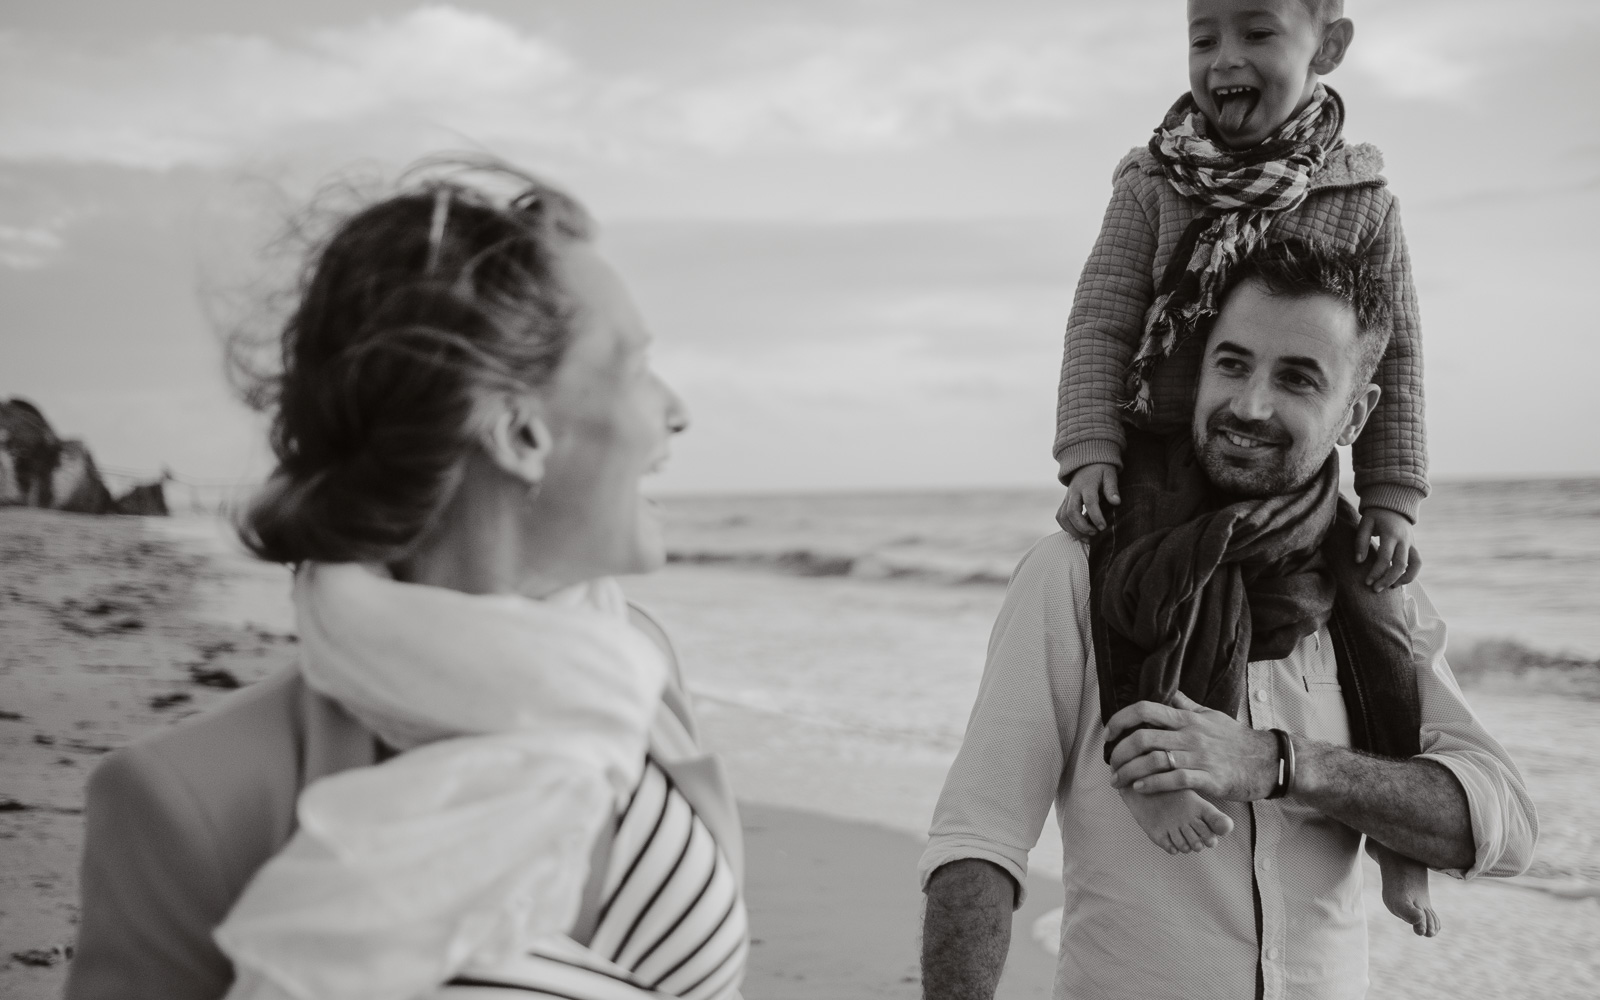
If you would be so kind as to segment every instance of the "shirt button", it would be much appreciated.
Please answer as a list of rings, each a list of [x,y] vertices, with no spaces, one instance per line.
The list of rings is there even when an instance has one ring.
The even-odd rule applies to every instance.
[[[1258,864],[1261,870],[1266,871],[1270,869],[1270,860],[1265,857],[1259,858]]]
[[[1266,950],[1266,958],[1272,961],[1276,961],[1278,957],[1278,951],[1275,947],[1271,947]]]
[[[1268,692],[1264,689],[1258,689],[1255,693],[1256,700],[1260,702],[1265,702],[1268,698]]]

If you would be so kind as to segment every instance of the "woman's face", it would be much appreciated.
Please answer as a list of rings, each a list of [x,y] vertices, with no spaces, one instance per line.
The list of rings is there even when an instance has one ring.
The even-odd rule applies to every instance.
[[[651,337],[619,275],[592,248],[574,242],[560,252],[555,270],[575,307],[570,344],[550,384],[542,391],[544,417],[553,439],[543,479],[531,504],[525,526],[525,550],[537,562],[540,575],[574,581],[657,569],[666,559],[660,521],[654,505],[640,495],[640,478],[661,468],[667,459],[670,437],[686,428],[689,420],[682,401],[650,367]]]

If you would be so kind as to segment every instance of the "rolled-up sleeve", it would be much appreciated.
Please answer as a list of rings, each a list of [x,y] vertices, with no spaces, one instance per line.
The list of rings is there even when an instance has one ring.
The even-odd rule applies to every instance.
[[[1028,853],[1037,841],[1062,779],[1067,753],[1075,738],[1086,670],[1091,668],[1087,615],[1088,571],[1084,545],[1059,532],[1039,542],[1022,560],[1013,575],[990,640],[984,673],[961,748],[943,786],[919,868],[922,886],[938,867],[962,859],[984,859],[1001,867],[1018,882],[1018,906],[1025,891]]]
[[[1475,863],[1467,870],[1443,870],[1457,878],[1508,877],[1524,873],[1532,862],[1538,834],[1537,814],[1523,778],[1507,751],[1489,734],[1466,701],[1445,659],[1446,626],[1420,586],[1407,587],[1407,609],[1411,622],[1421,708],[1421,758],[1438,762],[1454,775],[1467,795],[1475,847]]]

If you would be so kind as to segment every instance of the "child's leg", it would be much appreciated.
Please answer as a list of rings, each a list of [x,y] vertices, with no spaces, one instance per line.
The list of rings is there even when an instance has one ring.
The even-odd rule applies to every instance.
[[[1190,789],[1150,794],[1135,792],[1130,788],[1120,792],[1136,821],[1154,844],[1171,854],[1196,852],[1214,846],[1217,840],[1233,829],[1233,821],[1213,804]]]
[[[1354,746],[1388,757],[1409,758],[1419,753],[1420,710],[1404,594],[1398,587],[1378,594],[1365,584],[1363,568],[1354,562],[1354,541],[1359,517],[1342,501],[1338,518],[1325,539],[1323,550],[1338,588],[1335,614],[1330,626],[1339,660],[1340,679]],[[1436,936],[1442,924],[1431,906],[1426,867],[1383,846],[1368,837],[1367,851],[1381,867],[1383,900],[1391,913],[1412,925],[1418,936]]]
[[[1129,428],[1118,483],[1121,500],[1106,530],[1096,535],[1090,548],[1091,602],[1098,602],[1102,584],[1100,576],[1122,536],[1137,538],[1162,521],[1180,522],[1197,513],[1207,491],[1188,488],[1200,472],[1193,462],[1173,459],[1174,439]],[[1146,795],[1127,789],[1119,793],[1139,825],[1155,845],[1171,854],[1203,851],[1232,830],[1234,822],[1216,806],[1191,790]],[[1145,679],[1138,665],[1144,654],[1128,641],[1109,632],[1102,616],[1092,615],[1091,624],[1103,720],[1108,720],[1118,709],[1142,700],[1167,702],[1172,692],[1143,687]],[[1178,441],[1179,451],[1187,455],[1187,441]],[[1108,745],[1105,757],[1109,763],[1111,749]]]
[[[1354,562],[1353,549],[1358,518],[1354,510],[1341,501],[1339,515],[1324,540],[1323,551],[1337,588],[1334,620],[1329,622],[1339,656],[1339,671],[1354,747],[1383,756],[1405,759],[1420,754],[1420,706],[1405,593],[1397,587],[1378,594],[1365,584],[1365,568]]]
[[[1368,837],[1366,842],[1369,855],[1378,863],[1382,877],[1382,895],[1387,909],[1395,916],[1412,925],[1416,935],[1431,937],[1438,934],[1442,925],[1431,904],[1428,882],[1428,869],[1420,863],[1396,853]]]

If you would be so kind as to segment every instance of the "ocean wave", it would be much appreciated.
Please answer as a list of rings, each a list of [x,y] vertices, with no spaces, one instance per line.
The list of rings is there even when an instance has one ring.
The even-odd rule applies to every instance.
[[[668,552],[668,563],[680,565],[736,566],[806,577],[849,578],[867,580],[901,580],[952,585],[978,585],[1005,586],[1010,579],[1011,567],[998,565],[992,560],[969,559],[943,554],[914,555],[874,553],[852,554],[802,548],[772,551],[752,550],[674,549]]]
[[[848,717],[816,706],[805,707],[788,704],[785,699],[769,691],[736,691],[696,684],[689,689],[697,707],[703,704],[775,718],[821,730],[903,746],[931,747],[953,753],[960,748],[964,730],[922,725],[895,726]]]
[[[1552,692],[1600,700],[1600,660],[1571,652],[1538,649],[1516,639],[1504,638],[1486,638],[1465,644],[1448,656],[1452,671],[1463,684],[1483,683],[1494,680],[1513,680],[1526,687],[1548,689]]]

